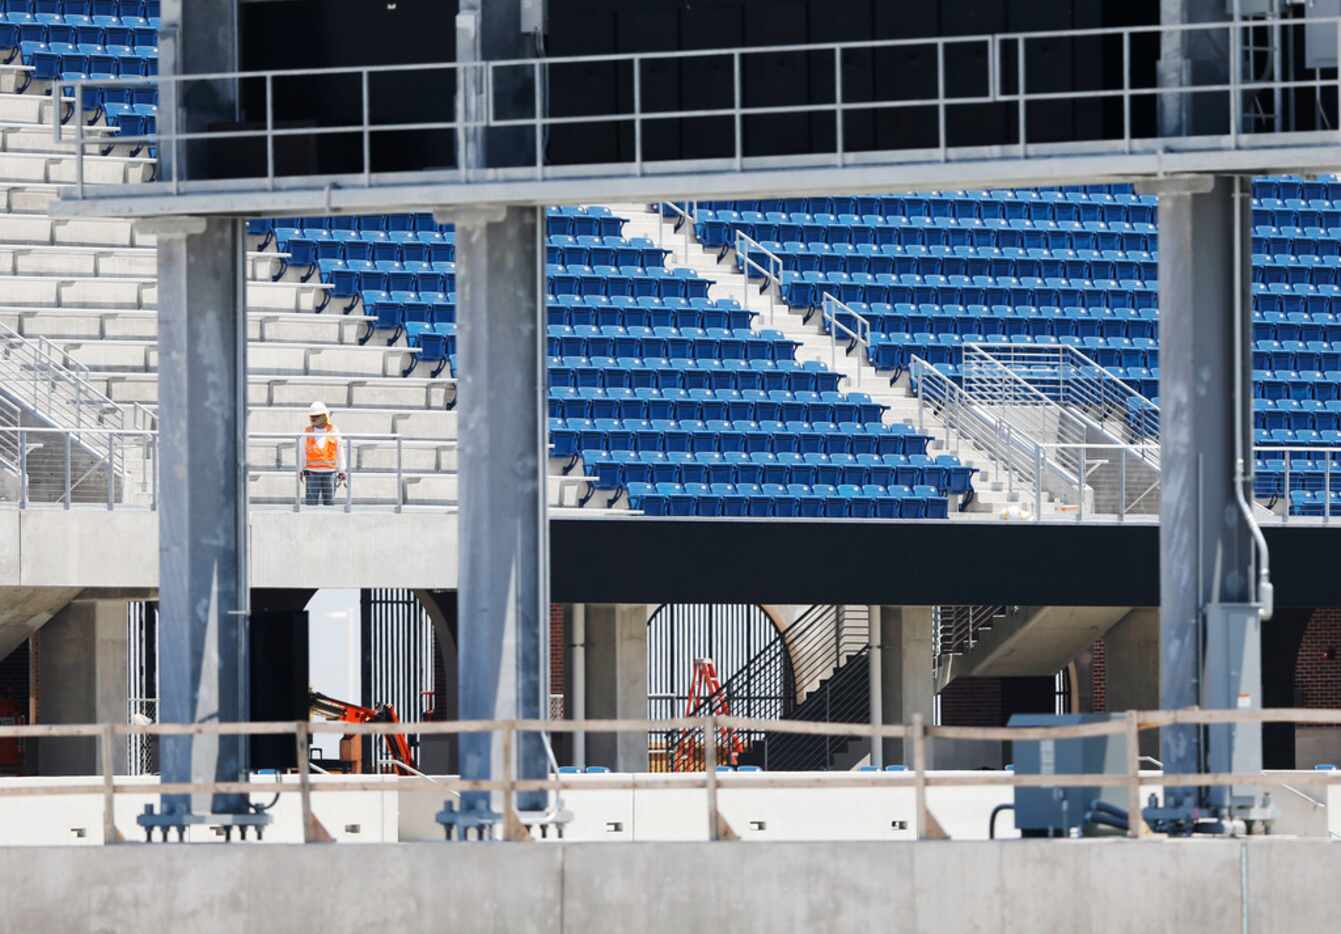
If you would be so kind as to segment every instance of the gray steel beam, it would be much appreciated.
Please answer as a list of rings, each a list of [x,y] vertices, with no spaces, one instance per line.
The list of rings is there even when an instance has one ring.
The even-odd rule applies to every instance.
[[[540,719],[548,715],[548,534],[545,491],[546,448],[543,389],[545,364],[543,319],[545,218],[543,208],[487,206],[451,213],[456,229],[458,283],[460,541],[459,578],[459,716],[464,719]],[[457,19],[457,62],[466,63],[522,58],[534,53],[533,39],[521,32],[521,4],[463,0]],[[481,118],[490,107],[500,119],[535,112],[532,72],[497,69],[491,87],[482,70],[462,69],[458,90],[458,112],[469,118]],[[459,158],[472,167],[525,164],[533,158],[532,134],[524,129],[466,130],[459,141]],[[464,734],[460,742],[462,776],[485,780],[509,773],[501,745],[490,734]],[[525,778],[543,778],[549,769],[541,735],[519,735],[514,752],[515,774]],[[544,809],[547,795],[534,792],[516,796],[516,807],[524,812]],[[462,812],[490,811],[487,792],[462,795]]]
[[[546,519],[543,397],[544,331],[540,328],[545,224],[543,208],[498,208],[493,214],[455,215],[458,281],[459,413],[460,550],[459,581],[459,716],[463,719],[539,719],[546,715],[548,625],[548,535]],[[462,777],[480,780],[504,774],[499,745],[487,734],[465,734],[460,741]],[[518,775],[539,779],[547,774],[546,756],[538,734],[520,736],[517,746]],[[545,805],[543,792],[517,796],[520,810],[539,810]],[[489,795],[463,796],[463,807],[479,806]]]
[[[160,577],[160,716],[164,723],[248,720],[247,605],[244,403],[246,334],[244,321],[243,224],[240,220],[186,218],[153,222],[158,238],[159,273]],[[164,781],[245,780],[247,761],[244,737],[163,737],[162,776]],[[243,813],[246,796],[220,796],[210,805],[206,797],[163,796],[165,813]]]
[[[160,709],[163,722],[246,721],[249,717],[245,464],[246,362],[244,228],[240,219],[179,217],[150,223],[145,227],[158,235],[159,300],[160,540]],[[233,0],[164,0],[159,63],[165,75],[235,70],[239,66],[237,8]],[[243,737],[165,737],[161,747],[163,781],[246,780],[247,740]],[[160,122],[191,131],[234,119],[238,109],[235,83],[205,82],[168,92],[160,107]],[[247,813],[246,795],[188,796],[171,795],[162,799],[165,814]],[[199,151],[162,152],[162,171],[184,179],[202,177],[208,170]]]
[[[1235,368],[1246,387],[1251,385],[1251,368],[1246,339],[1235,355],[1233,345],[1233,308],[1239,307],[1245,333],[1251,333],[1250,238],[1238,237],[1239,261],[1235,263],[1235,228],[1250,230],[1250,199],[1235,203],[1233,178],[1209,177],[1161,192],[1159,212],[1160,348],[1161,352],[1160,701],[1165,710],[1202,704],[1206,636],[1204,612],[1208,604],[1249,604],[1253,595],[1253,540],[1235,495]],[[1161,757],[1167,770],[1184,773],[1202,771],[1208,766],[1203,732],[1195,727],[1181,726],[1163,730]],[[1245,391],[1239,401],[1242,450],[1251,451],[1250,393]],[[1175,791],[1185,805],[1194,788]]]

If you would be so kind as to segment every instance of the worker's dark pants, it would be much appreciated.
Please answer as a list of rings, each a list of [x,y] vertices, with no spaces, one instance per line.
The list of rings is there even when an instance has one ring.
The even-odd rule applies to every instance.
[[[322,505],[334,505],[334,499],[336,476],[335,472],[321,472],[305,471],[306,491],[305,504],[309,506]]]

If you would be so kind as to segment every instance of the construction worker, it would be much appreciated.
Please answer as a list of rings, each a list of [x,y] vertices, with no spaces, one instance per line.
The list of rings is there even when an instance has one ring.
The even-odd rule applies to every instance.
[[[308,412],[309,422],[298,450],[299,466],[306,484],[305,505],[333,505],[337,481],[343,483],[346,479],[345,450],[338,430],[331,420],[329,408],[322,402],[317,401],[310,406]]]

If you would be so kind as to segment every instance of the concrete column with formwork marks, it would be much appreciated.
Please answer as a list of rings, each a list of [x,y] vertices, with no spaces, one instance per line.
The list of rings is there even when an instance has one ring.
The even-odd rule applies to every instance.
[[[588,719],[646,718],[648,714],[647,659],[649,608],[645,605],[590,605],[585,606],[585,714]],[[639,772],[648,770],[648,740],[646,734],[627,732],[622,734],[590,733],[585,738],[585,764],[623,772]]]
[[[128,644],[127,601],[118,600],[79,599],[65,607],[38,632],[37,681],[43,688],[38,696],[37,723],[46,725],[61,724],[124,723],[128,721]],[[45,737],[37,740],[37,775],[97,775],[103,768],[98,738]],[[121,735],[115,738],[113,770],[124,774],[126,767],[126,737]]]
[[[1108,712],[1159,709],[1160,687],[1160,625],[1159,610],[1154,608],[1138,608],[1129,612],[1104,635],[1105,703]],[[1159,737],[1157,731],[1145,730],[1140,733],[1141,754],[1159,759]]]
[[[926,606],[882,606],[878,608],[879,634],[880,703],[882,722],[886,724],[910,723],[914,714],[920,713],[928,725],[933,722],[934,697],[933,660],[933,610]],[[899,739],[885,739],[883,745],[881,764],[912,764],[912,746]],[[936,763],[934,742],[928,745],[928,763]],[[872,622],[872,652],[877,651],[875,618]]]

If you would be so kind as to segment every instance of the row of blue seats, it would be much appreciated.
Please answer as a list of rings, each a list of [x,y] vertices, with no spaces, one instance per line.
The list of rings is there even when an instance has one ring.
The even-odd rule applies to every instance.
[[[1253,314],[1253,340],[1306,341],[1341,341],[1341,316],[1329,311],[1301,312],[1257,311]]]
[[[1341,431],[1334,430],[1320,431],[1306,428],[1292,429],[1254,429],[1254,445],[1258,448],[1257,456],[1267,463],[1284,461],[1286,452],[1272,449],[1284,446],[1311,447],[1329,447],[1341,445]]]
[[[606,386],[606,396],[585,396],[580,390],[598,387],[578,386],[580,398],[615,400],[619,405],[614,419],[681,421],[798,422],[849,424],[875,424],[881,422],[886,407],[873,401],[870,396],[862,393],[843,394],[836,391],[786,390],[679,389],[673,386],[671,390],[635,389],[632,397],[611,396]],[[560,387],[568,384],[558,383],[551,369],[551,386]]]
[[[700,359],[552,357],[547,361],[551,385],[578,388],[616,390],[631,389],[640,394],[648,393],[651,399],[658,392],[667,398],[679,398],[677,393],[703,389],[744,392],[749,391],[835,392],[842,376],[817,362],[753,360],[748,361]]]
[[[931,486],[941,495],[963,495],[969,493],[975,468],[965,466],[951,454],[933,458],[925,455],[825,454],[806,454],[732,451],[727,453],[675,451],[668,454],[656,449],[633,450],[605,443],[601,431],[582,431],[575,439],[569,432],[551,430],[557,458],[560,444],[581,443],[578,452],[588,476],[594,476],[596,489],[613,490],[633,482],[826,484]],[[619,432],[608,433],[613,444]]]
[[[455,260],[455,237],[445,237],[438,231],[396,230],[363,230],[311,228],[279,228],[274,231],[279,251],[290,253],[291,265],[313,265],[321,259],[366,260],[384,259],[398,261],[433,259]],[[655,245],[646,237],[626,239],[621,236],[575,238],[565,235],[550,235],[547,250],[548,262],[562,264],[658,267],[663,265],[668,251]],[[597,241],[597,243],[571,247],[565,243],[577,239]],[[587,263],[593,257],[601,262]]]
[[[1024,190],[942,191],[929,193],[859,197],[852,199],[829,199],[828,207],[821,210],[807,200],[803,209],[800,199],[760,208],[756,202],[706,202],[699,205],[701,211],[776,214],[825,213],[850,216],[862,214],[897,217],[967,220],[983,219],[1104,220],[1110,216],[1118,219],[1154,223],[1157,204],[1155,197],[1110,193],[1066,192],[1051,190],[1035,191]]]
[[[588,267],[569,267],[547,264],[547,288],[550,295],[651,297],[706,298],[714,280],[698,277],[696,270],[685,268],[668,269],[664,266]]]
[[[1276,227],[1272,225],[1257,225],[1252,230],[1252,252],[1276,255],[1289,254],[1299,256],[1332,256],[1341,251],[1341,228],[1293,227]]]
[[[1157,250],[1158,232],[1154,224],[1108,224],[1100,222],[1067,222],[1018,220],[966,222],[912,218],[849,217],[847,224],[830,215],[811,218],[810,223],[776,223],[760,219],[750,223],[734,212],[706,215],[695,224],[694,233],[704,246],[716,248],[722,253],[736,245],[737,231],[756,241],[787,241],[885,245],[964,246],[1011,248]]]
[[[1158,346],[1151,338],[1087,337],[1019,334],[1011,335],[997,334],[960,336],[954,333],[922,333],[882,334],[873,335],[869,349],[869,360],[878,370],[893,370],[899,373],[908,368],[914,355],[931,364],[958,364],[962,362],[964,347],[971,343],[1029,348],[1073,346],[1101,367],[1156,368],[1159,362]]]
[[[1331,342],[1320,340],[1312,341],[1260,339],[1254,341],[1252,353],[1253,368],[1267,370],[1341,370],[1341,341]]]
[[[431,232],[452,232],[454,226],[436,222],[431,213],[400,213],[372,215],[338,215],[327,217],[283,217],[268,219],[255,219],[248,222],[248,233],[259,236],[273,235],[277,229],[338,229]],[[547,228],[551,234],[614,236],[621,236],[626,219],[614,215],[607,207],[597,205],[588,207],[569,206],[546,208]]]
[[[1341,429],[1341,400],[1335,399],[1328,401],[1313,399],[1298,400],[1287,398],[1275,399],[1253,398],[1254,428],[1265,429],[1309,429],[1321,431]]]
[[[1028,276],[1091,279],[1157,279],[1157,257],[1145,251],[1062,250],[960,246],[934,246],[887,244],[838,244],[770,241],[760,245],[775,256],[784,270],[803,272],[891,273],[896,274],[991,276]],[[777,264],[753,250],[748,256],[752,264],[746,267],[747,254],[738,254],[735,259],[737,271],[747,271],[751,279],[763,279],[765,269],[775,276]]]
[[[565,295],[551,297],[547,304],[547,323],[553,325],[585,325],[635,327],[723,327],[747,330],[758,313],[744,308],[734,299],[691,298],[644,296],[636,298],[630,296]]]
[[[640,449],[653,450],[727,453],[734,451],[744,452],[853,454],[925,454],[930,438],[898,425],[886,426],[881,424],[786,422],[727,422],[716,420],[711,424],[702,420],[634,419],[648,422],[646,433],[635,431]],[[562,400],[562,408],[554,409],[555,398],[551,393],[549,417],[564,419],[609,417],[581,409],[581,400],[574,398]],[[628,426],[630,419],[621,419]]]
[[[147,55],[138,50],[126,49],[115,51],[102,47],[79,47],[63,43],[48,44],[24,41],[21,46],[22,61],[30,69],[23,73],[23,80],[15,89],[16,93],[23,93],[36,81],[71,81],[84,79],[101,80],[120,78],[147,78],[158,74],[158,60],[156,55]],[[102,100],[96,89],[91,89],[83,102],[85,110],[95,109]]]
[[[881,518],[948,519],[948,502],[928,487],[910,489],[872,486],[862,488],[794,485],[783,487],[776,485],[755,489],[723,484],[711,487],[701,484],[633,484],[628,489],[630,507],[653,516],[739,516],[805,518]]]
[[[347,313],[357,306],[363,291],[389,292],[451,293],[455,291],[455,263],[427,263],[420,261],[405,263],[355,260],[348,263],[336,260],[322,260],[318,263],[321,281],[330,285],[318,303],[317,312],[323,310],[332,298],[350,299],[343,310]]]
[[[1292,515],[1304,517],[1323,517],[1328,518],[1341,516],[1341,491],[1303,491],[1297,490],[1290,493],[1290,510]]]
[[[139,53],[141,57],[157,57],[158,34],[156,29],[147,25],[140,26],[115,20],[110,22],[94,22],[77,18],[65,19],[58,16],[35,19],[15,19],[0,15],[0,47],[12,50],[6,61],[11,62],[22,53],[24,44],[46,45],[61,44],[89,54],[99,53],[130,54],[132,50]],[[24,64],[33,64],[25,59]]]
[[[645,328],[547,325],[547,353],[551,356],[620,357],[685,359],[794,361],[799,343],[786,338],[779,332],[771,330],[745,330],[661,327]]]
[[[0,4],[0,12],[9,19],[62,17],[87,20],[102,19],[126,19],[141,23],[152,24],[156,29],[161,15],[160,0],[3,0]]]
[[[1154,284],[1139,280],[1080,280],[1053,278],[1045,281],[1039,277],[928,276],[857,273],[785,272],[782,278],[782,298],[792,308],[820,307],[825,293],[843,302],[961,305],[1015,305],[1104,308],[1156,308],[1158,303],[1158,291]]]
[[[621,236],[572,236],[564,234],[552,234],[547,237],[546,250],[547,262],[562,265],[591,266],[662,266],[671,251],[656,245],[647,237],[625,238]]]
[[[1156,339],[1158,330],[1158,309],[1057,307],[1022,305],[956,305],[858,302],[835,308],[823,317],[822,324],[827,334],[834,319],[849,331],[865,333],[868,327],[873,334],[890,334],[927,332],[968,337],[975,335],[1050,335],[1060,338],[1107,337],[1111,338]]]
[[[701,210],[775,211],[794,212],[802,211],[834,213],[875,213],[898,214],[907,212],[906,202],[911,200],[914,204],[932,197],[942,197],[1013,202],[1020,201],[1060,200],[1070,194],[1096,196],[1101,200],[1106,196],[1129,196],[1134,193],[1130,184],[1115,184],[964,191],[900,192],[846,196],[839,195],[750,200],[707,200],[694,203]],[[675,209],[662,204],[663,216],[671,220],[679,215]],[[1279,190],[1263,188],[1263,193],[1279,197]],[[690,203],[678,203],[679,211],[690,211]],[[1141,203],[1154,203],[1149,196],[1142,196]]]

